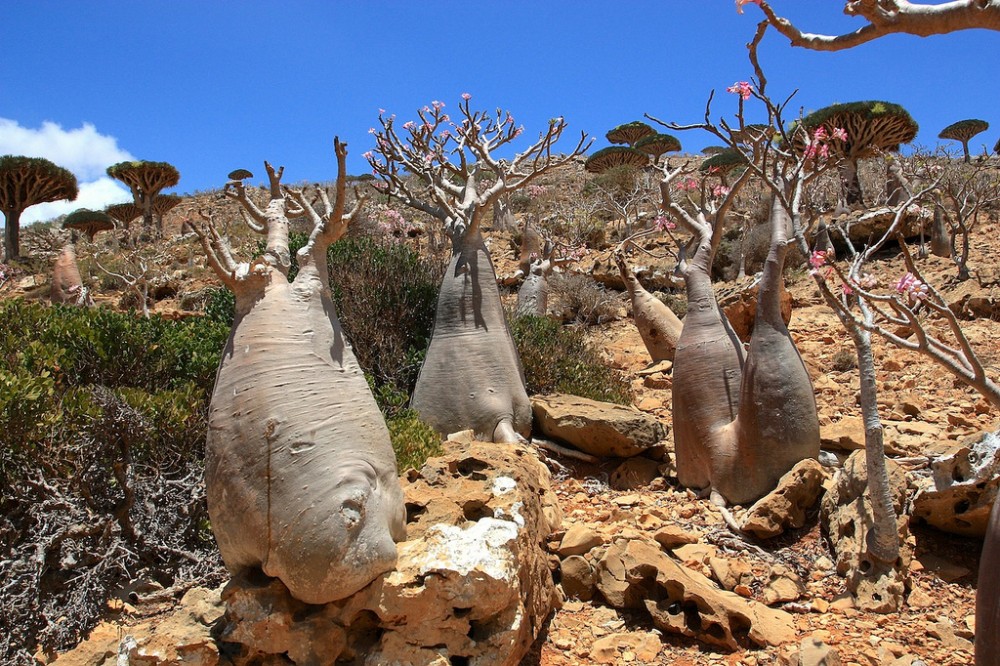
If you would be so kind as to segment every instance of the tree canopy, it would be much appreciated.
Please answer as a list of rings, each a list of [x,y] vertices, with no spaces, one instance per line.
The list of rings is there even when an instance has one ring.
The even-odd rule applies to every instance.
[[[639,139],[654,134],[655,130],[651,126],[644,122],[640,121],[633,121],[616,127],[606,133],[606,138],[610,143],[617,144],[626,144],[633,147]]]
[[[647,166],[649,162],[649,156],[635,149],[622,146],[611,146],[598,151],[589,157],[585,163],[585,168],[588,172],[600,174],[614,167],[629,166],[636,168]]]
[[[69,171],[44,158],[9,155],[0,156],[0,209],[4,214],[6,223],[5,234],[5,252],[8,260],[19,258],[19,226],[20,216],[24,209],[36,204],[64,200],[74,200],[78,194],[77,178]]]
[[[65,219],[62,225],[64,229],[70,229],[84,232],[88,237],[92,242],[97,232],[113,229],[115,225],[113,219],[107,213],[100,211],[96,211],[85,208],[80,208],[68,215]]]

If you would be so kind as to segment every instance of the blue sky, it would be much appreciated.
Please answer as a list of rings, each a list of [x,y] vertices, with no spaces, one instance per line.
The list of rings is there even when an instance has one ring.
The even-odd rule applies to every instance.
[[[404,120],[435,98],[455,107],[464,91],[484,108],[504,107],[533,135],[553,116],[565,116],[572,132],[585,131],[596,136],[595,150],[607,145],[603,134],[613,126],[650,114],[682,124],[701,120],[709,91],[717,90],[713,117],[734,113],[736,100],[723,89],[752,75],[745,46],[762,14],[752,4],[739,16],[732,0],[526,1],[289,0],[285,2],[182,0],[2,0],[0,14],[6,42],[0,65],[0,152],[44,156],[74,171],[84,186],[77,203],[40,205],[25,212],[25,223],[84,206],[95,207],[128,197],[102,176],[104,167],[123,159],[167,160],[181,171],[178,194],[219,187],[230,170],[240,166],[261,174],[263,159],[286,166],[285,182],[330,179],[334,174],[333,135],[349,142],[349,172],[367,172],[361,154],[373,146],[367,129],[375,124],[380,107]],[[820,53],[792,48],[776,31],[767,35],[760,54],[772,95],[783,97],[798,88],[791,108],[809,111],[837,102],[879,98],[905,106],[922,127],[916,142],[933,148],[941,128],[963,118],[982,118],[992,125],[972,143],[992,147],[1000,133],[996,58],[1000,33],[976,30],[935,37],[890,36],[844,53]],[[842,32],[860,27],[861,21],[841,15],[842,3],[831,0],[772,0],[772,6],[810,32]],[[678,135],[687,152],[718,142],[699,132]]]

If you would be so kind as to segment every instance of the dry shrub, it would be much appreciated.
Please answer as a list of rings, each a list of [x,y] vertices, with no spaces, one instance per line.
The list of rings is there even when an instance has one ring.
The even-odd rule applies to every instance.
[[[577,322],[589,325],[599,324],[617,319],[620,315],[620,295],[616,292],[609,292],[586,276],[576,273],[556,273],[549,278],[550,301],[564,322]]]

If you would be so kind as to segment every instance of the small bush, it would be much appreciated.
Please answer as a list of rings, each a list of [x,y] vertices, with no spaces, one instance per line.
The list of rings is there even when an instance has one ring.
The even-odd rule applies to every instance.
[[[618,318],[620,305],[618,295],[607,291],[588,277],[577,273],[556,273],[549,278],[549,288],[550,298],[558,308],[564,322],[574,321],[589,325],[599,324]]]
[[[857,358],[856,351],[844,349],[837,352],[834,356],[831,362],[831,367],[834,371],[841,372],[847,372],[857,367]]]
[[[399,474],[403,473],[410,468],[419,469],[429,457],[443,454],[441,438],[435,430],[421,420],[415,411],[406,409],[400,411],[386,421],[390,434],[393,449],[395,453]]]
[[[656,297],[671,309],[671,310],[679,319],[683,319],[687,312],[687,303],[685,294],[665,292],[656,292]]]
[[[556,392],[571,394],[586,398],[620,404],[631,404],[634,396],[629,383],[621,373],[603,364],[595,351],[587,345],[581,331],[566,327],[548,317],[522,316],[511,320],[511,331],[521,358],[528,394],[540,394]]]

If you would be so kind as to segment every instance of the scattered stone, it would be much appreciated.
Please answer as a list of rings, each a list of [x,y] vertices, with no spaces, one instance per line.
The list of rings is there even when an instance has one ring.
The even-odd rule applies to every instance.
[[[582,601],[588,601],[593,598],[595,586],[595,577],[593,568],[586,558],[579,555],[573,555],[561,561],[561,585],[566,597],[578,599]]]
[[[800,577],[784,565],[778,564],[771,567],[770,579],[763,591],[763,597],[764,603],[770,606],[780,603],[794,601],[801,597],[805,593],[806,589]]]
[[[628,633],[614,633],[599,639],[595,642],[590,652],[590,656],[594,663],[607,664],[618,664],[620,659],[627,662],[638,660],[645,663],[654,661],[662,647],[661,639],[655,634],[650,632],[632,632]],[[631,653],[631,660],[627,657]]]
[[[602,457],[619,457],[626,458],[638,455],[655,446],[666,436],[666,429],[657,419],[633,407],[596,401],[569,395],[554,394],[534,397],[532,403],[536,428],[545,437],[561,441],[589,454]]]
[[[799,666],[841,666],[841,662],[838,651],[834,648],[819,640],[814,637],[807,637],[801,643],[799,647],[798,659],[795,663]]]
[[[568,528],[560,543],[560,545],[557,551],[560,557],[566,557],[574,555],[581,555],[586,553],[592,549],[603,544],[603,539],[587,526],[581,525],[574,525]]]
[[[708,564],[714,579],[726,590],[734,591],[741,586],[748,589],[755,579],[751,565],[744,559],[730,559],[718,557],[709,557]],[[742,594],[739,596],[747,596]]]
[[[616,490],[635,490],[647,487],[652,481],[660,476],[659,463],[643,456],[636,456],[627,460],[614,470],[610,477],[610,486]]]
[[[949,583],[954,582],[972,573],[968,568],[959,565],[931,553],[923,553],[917,558],[923,569],[934,573],[942,580]]]
[[[793,639],[795,634],[794,622],[789,614],[740,597],[735,594],[718,589],[709,579],[678,564],[660,549],[645,541],[633,540],[612,544],[598,565],[598,589],[611,606],[621,609],[646,610],[657,628],[731,650],[745,648],[751,645],[778,645]]]
[[[663,526],[653,536],[654,540],[666,549],[674,549],[684,545],[697,543],[701,538],[701,533],[696,531],[688,531],[675,524]]]
[[[991,509],[996,499],[1000,485],[1000,432],[984,434],[976,440],[956,447],[949,453],[931,461],[931,476],[918,479],[918,490],[913,499],[913,517],[923,521],[942,531],[981,538],[985,535]]]
[[[762,539],[770,538],[783,533],[786,528],[800,528],[805,524],[806,513],[816,502],[822,490],[822,484],[826,477],[823,467],[814,459],[805,459],[797,464],[780,479],[776,488],[755,503],[748,511],[741,528]]]
[[[914,586],[907,600],[907,602],[910,607],[919,609],[928,608],[932,606],[936,603],[929,593],[919,586]]]

